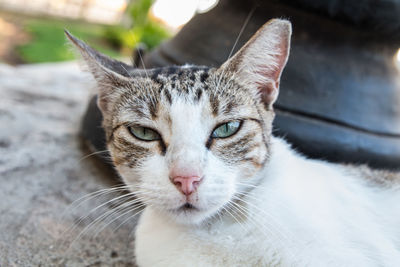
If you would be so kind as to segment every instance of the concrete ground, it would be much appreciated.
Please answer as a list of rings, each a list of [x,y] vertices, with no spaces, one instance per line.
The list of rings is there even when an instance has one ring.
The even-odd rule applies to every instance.
[[[90,95],[90,88],[94,86],[88,74],[81,73],[76,63],[58,63],[13,67],[6,65],[0,65],[0,266],[135,266],[133,255],[134,237],[132,233],[136,219],[127,220],[130,214],[123,216],[122,212],[107,216],[100,217],[116,205],[114,201],[95,210],[93,209],[112,198],[111,193],[85,201],[80,200],[71,206],[72,202],[92,192],[113,186],[119,182],[113,172],[102,165],[95,156],[84,157],[91,153],[84,148],[78,134],[80,121]],[[90,215],[79,224],[79,218]]]

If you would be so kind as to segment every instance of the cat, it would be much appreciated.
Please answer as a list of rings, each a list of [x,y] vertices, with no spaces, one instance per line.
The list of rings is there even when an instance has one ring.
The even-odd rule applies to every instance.
[[[101,54],[67,32],[67,36],[78,49],[98,84],[98,106],[102,112],[107,144],[114,164],[122,179],[146,206],[140,218],[136,231],[135,256],[139,266],[400,266],[400,175],[384,171],[374,171],[367,168],[341,165],[306,158],[298,153],[284,140],[272,135],[273,105],[278,96],[280,78],[288,58],[290,48],[291,24],[288,20],[272,19],[260,28],[255,34],[237,53],[218,68],[188,65],[149,69],[137,69]]]

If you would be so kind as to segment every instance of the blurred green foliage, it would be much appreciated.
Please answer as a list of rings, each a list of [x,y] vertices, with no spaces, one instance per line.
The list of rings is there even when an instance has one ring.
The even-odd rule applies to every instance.
[[[148,13],[154,1],[155,0],[131,0],[130,4],[127,9],[127,15],[128,13],[133,20],[133,21],[136,27],[145,25],[148,21]]]
[[[139,43],[145,44],[147,48],[151,49],[160,44],[165,39],[171,36],[168,30],[159,23],[149,19],[148,14],[152,4],[153,4],[154,0],[132,0],[127,9],[126,14],[131,21],[131,27],[115,26],[107,28],[105,32],[105,37],[114,45],[120,48],[125,47],[134,48]]]
[[[23,22],[25,30],[30,34],[32,39],[26,44],[17,47],[17,50],[22,60],[27,63],[32,63],[49,62],[71,60],[76,58],[64,34],[64,29],[68,30],[74,35],[88,43],[100,51],[111,56],[117,56],[120,54],[104,41],[104,33],[103,26],[99,25],[95,25],[83,22],[59,21],[51,19],[29,19]]]
[[[82,21],[57,20],[48,18],[25,19],[22,24],[24,25],[24,30],[30,34],[32,39],[27,43],[16,48],[18,53],[23,61],[27,63],[33,63],[72,60],[76,57],[67,42],[64,33],[64,29],[68,29],[72,34],[83,40],[98,50],[113,57],[121,56],[121,51],[125,51],[127,56],[131,55],[132,50],[138,43],[143,43],[150,49],[158,45],[166,38],[170,37],[170,33],[160,24],[148,18],[149,10],[154,0],[132,0],[128,6],[125,14],[131,22],[129,27],[125,27],[121,25],[97,25]]]

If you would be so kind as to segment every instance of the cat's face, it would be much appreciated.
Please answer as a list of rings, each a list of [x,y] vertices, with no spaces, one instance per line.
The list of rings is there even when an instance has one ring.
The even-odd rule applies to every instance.
[[[234,78],[221,73],[214,69],[184,68],[180,67],[148,71],[148,77],[135,77],[131,87],[116,95],[109,127],[113,129],[108,142],[108,146],[117,169],[127,185],[134,185],[132,191],[137,190],[138,196],[144,199],[146,204],[165,212],[182,222],[198,222],[214,214],[224,206],[235,194],[243,190],[239,183],[256,183],[254,176],[268,159],[268,141],[271,130],[265,125],[270,125],[272,118],[272,112],[267,112],[254,93],[235,82]],[[179,176],[184,177],[197,176],[199,181],[193,181],[188,187],[193,186],[193,192],[184,191],[182,182],[172,180]]]
[[[256,185],[260,177],[259,173],[266,165],[270,154],[269,145],[273,115],[272,104],[276,99],[281,71],[286,63],[289,47],[290,25],[287,21],[274,20],[262,28],[233,58],[217,69],[191,66],[175,67],[147,70],[136,70],[122,63],[106,58],[70,36],[72,40],[80,49],[100,87],[99,106],[103,114],[108,146],[115,166],[124,180],[144,203],[182,223],[193,224],[200,223],[226,208],[235,197],[246,192],[250,185]]]

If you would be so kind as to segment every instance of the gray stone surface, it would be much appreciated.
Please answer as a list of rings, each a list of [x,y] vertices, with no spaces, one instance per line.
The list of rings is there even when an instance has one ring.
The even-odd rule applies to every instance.
[[[85,202],[79,201],[79,206],[70,204],[75,200],[92,192],[115,185],[118,181],[113,172],[102,166],[94,156],[86,157],[90,152],[84,148],[78,134],[80,120],[85,109],[93,83],[87,74],[81,72],[76,63],[66,63],[31,65],[15,67],[0,64],[0,266],[133,266],[133,244],[134,238],[132,233],[135,223],[135,218],[125,223],[126,215],[108,225],[112,218],[117,218],[120,214],[108,217],[89,227],[91,222],[112,208],[109,204],[90,213],[96,207],[111,198],[111,193]],[[83,223],[78,224],[79,217],[90,215]]]

